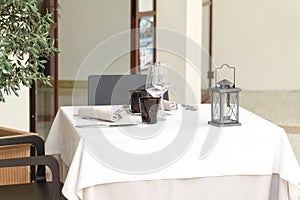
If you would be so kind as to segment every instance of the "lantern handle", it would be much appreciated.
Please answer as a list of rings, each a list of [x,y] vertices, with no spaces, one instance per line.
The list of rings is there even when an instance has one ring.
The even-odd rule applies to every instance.
[[[216,73],[215,77],[216,76],[215,80],[215,84],[216,86],[218,81],[217,78],[217,73],[218,75],[217,70],[219,70],[223,68],[223,66],[227,66],[229,69],[233,69],[234,73],[233,79],[234,78],[233,88],[235,88],[235,67],[232,67],[227,64],[224,64],[219,67],[217,67],[215,71],[216,71],[215,75]]]

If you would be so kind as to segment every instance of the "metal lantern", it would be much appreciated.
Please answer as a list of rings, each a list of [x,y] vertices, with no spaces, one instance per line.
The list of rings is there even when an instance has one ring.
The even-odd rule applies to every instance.
[[[221,127],[226,126],[234,126],[241,125],[239,122],[239,93],[241,89],[235,87],[235,68],[230,66],[224,63],[221,67],[217,68],[216,67],[215,87],[211,88],[209,88],[211,99],[211,121],[208,122],[209,124]],[[217,70],[219,70],[224,67],[222,66],[226,66],[230,69],[233,69],[234,75],[234,83],[232,83],[228,80],[224,79],[218,82],[217,77]]]

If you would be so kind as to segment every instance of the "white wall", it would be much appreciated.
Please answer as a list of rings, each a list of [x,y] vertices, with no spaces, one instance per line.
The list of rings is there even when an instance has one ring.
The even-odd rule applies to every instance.
[[[157,56],[157,61],[168,62],[168,63],[174,71],[173,77],[175,84],[170,88],[171,92],[171,99],[179,101],[185,101],[185,82],[186,70],[185,66],[186,64],[184,59],[186,56],[185,50],[186,52],[186,36],[186,1],[179,1],[165,0],[163,1],[157,1],[157,34],[156,38]]]
[[[0,109],[1,113],[0,118],[0,126],[26,131],[29,131],[29,89],[27,88],[22,88],[19,94],[19,98],[13,95],[6,97],[6,102],[4,103],[0,103]]]
[[[201,76],[202,78],[201,72],[202,38],[202,1],[196,0],[189,0],[187,2],[186,17],[187,15],[186,24],[186,34],[188,38],[187,45],[187,57],[190,62],[186,64],[186,77],[189,85],[192,86],[192,95],[195,95],[196,99],[196,102],[193,102],[191,99],[193,98],[187,87],[186,99],[186,103],[200,103],[201,101]],[[193,65],[189,64],[192,63]]]
[[[245,90],[300,90],[300,81],[299,77],[300,71],[300,11],[300,0],[286,0],[282,1],[276,0],[250,0],[246,1],[236,0],[214,0],[213,53],[213,58],[217,66],[226,63],[237,67],[237,86]]]
[[[158,30],[157,39],[157,61],[165,61],[169,63],[176,72],[174,76],[174,84],[172,87],[174,98],[182,102],[199,103],[201,96],[201,73],[200,69],[201,61],[201,52],[196,52],[201,50],[202,14],[202,2],[197,0],[181,1],[166,0],[162,1],[157,1],[157,27],[163,30]]]
[[[60,52],[59,57],[59,80],[74,80],[81,64],[93,48],[113,35],[130,29],[130,0],[83,0],[63,0],[59,2],[60,7],[59,14],[60,12],[59,23],[59,48]],[[108,71],[113,73],[116,68],[120,71],[128,71],[130,66],[129,53],[127,56],[123,56],[113,62]],[[92,68],[91,71],[97,72],[97,71],[105,68],[100,56],[89,60]],[[80,74],[78,78],[83,80],[87,80],[86,74]],[[130,42],[124,45],[129,49]],[[112,48],[106,50],[113,50],[113,46]]]

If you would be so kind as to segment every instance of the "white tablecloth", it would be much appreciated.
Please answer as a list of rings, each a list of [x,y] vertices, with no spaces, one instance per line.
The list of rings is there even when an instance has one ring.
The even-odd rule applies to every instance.
[[[218,136],[210,154],[199,160],[201,150],[213,128],[206,123],[210,118],[210,105],[198,105],[198,112],[179,110],[169,116],[164,123],[151,126],[145,125],[123,128],[75,128],[75,125],[94,122],[74,117],[79,107],[63,107],[59,110],[46,141],[46,153],[51,154],[60,154],[64,164],[70,168],[63,190],[68,199],[93,199],[88,196],[95,194],[95,187],[98,195],[106,196],[104,191],[112,185],[117,188],[118,184],[135,184],[142,186],[146,181],[159,180],[167,182],[177,191],[183,186],[174,185],[174,180],[190,180],[195,182],[199,181],[199,186],[207,178],[213,179],[211,188],[220,189],[219,197],[227,197],[222,184],[218,187],[217,182],[230,184],[237,191],[252,191],[246,187],[242,189],[245,184],[239,184],[243,177],[252,177],[252,186],[258,186],[262,183],[269,191],[271,186],[270,178],[272,174],[279,174],[283,190],[288,190],[288,192],[278,192],[279,196],[289,195],[291,199],[296,199],[299,191],[300,173],[299,167],[286,135],[283,129],[241,108],[240,115],[242,126],[228,127],[220,129]],[[139,163],[139,158],[127,156],[133,154],[150,155],[167,147],[171,147],[175,143],[173,151],[176,159],[171,163],[161,166],[151,166],[148,173],[142,173],[143,161],[152,164],[151,156]],[[104,152],[111,149],[107,144],[102,142],[104,139],[122,152],[128,152],[120,155],[120,151]],[[270,193],[259,192],[261,199],[270,199]],[[118,157],[124,155],[118,165],[116,159],[108,159],[105,155]],[[147,133],[150,129],[159,130],[157,135],[150,135],[147,139]],[[178,138],[184,141],[184,132],[187,138],[194,136],[192,140],[185,141],[191,143],[177,142]],[[142,138],[138,138],[136,131],[130,136],[132,130],[141,130]],[[241,178],[236,182],[229,180],[232,176]],[[139,118],[132,116],[131,122],[137,123]],[[179,150],[182,154],[178,157],[178,150],[181,148],[185,151]],[[238,194],[231,193],[230,199]],[[179,199],[179,193],[172,199]],[[243,199],[248,199],[245,192]],[[176,145],[182,145],[188,148],[183,148]],[[205,196],[206,189],[201,194]],[[220,199],[210,197],[206,199]],[[159,199],[157,197],[148,199]],[[254,198],[248,195],[249,199]]]

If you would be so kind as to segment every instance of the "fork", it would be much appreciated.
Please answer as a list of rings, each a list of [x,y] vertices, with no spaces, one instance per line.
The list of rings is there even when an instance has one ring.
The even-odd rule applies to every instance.
[[[183,108],[184,106],[185,110],[197,111],[198,110],[197,106],[194,106],[185,104],[181,104]]]
[[[123,105],[122,107],[114,111],[115,113],[120,114],[121,113],[129,107],[129,105]]]

